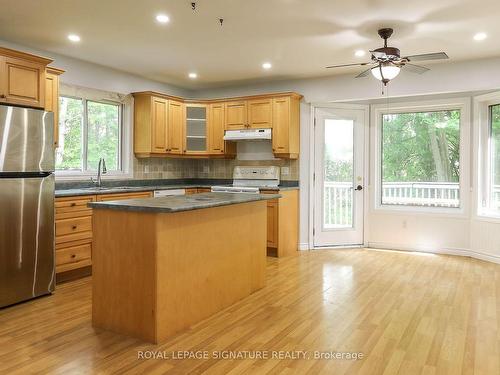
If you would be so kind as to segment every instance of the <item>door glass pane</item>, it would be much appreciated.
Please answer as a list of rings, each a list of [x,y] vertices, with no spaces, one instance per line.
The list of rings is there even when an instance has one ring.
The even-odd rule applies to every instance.
[[[111,171],[115,171],[119,169],[119,152],[120,146],[119,141],[120,133],[119,114],[120,106],[116,104],[102,103],[99,102],[87,101],[88,125],[88,133],[87,170],[97,170],[99,159],[105,158],[107,170]]]
[[[82,137],[83,115],[83,100],[66,97],[60,97],[59,102],[59,134],[58,147],[56,153],[56,170],[82,170]]]
[[[491,110],[490,119],[491,117],[490,142],[490,163],[491,167],[490,184],[490,209],[500,210],[500,104],[489,107]]]
[[[458,208],[460,204],[459,173],[460,169],[460,110],[446,110],[440,111],[384,114],[382,121],[382,191],[381,202],[385,205],[422,206],[435,207],[447,207]]]
[[[353,184],[354,178],[353,173],[354,159],[354,121],[341,119],[325,119],[325,126],[324,171],[324,197],[323,201],[324,211],[323,227],[327,229],[330,228],[350,228],[353,224]]]

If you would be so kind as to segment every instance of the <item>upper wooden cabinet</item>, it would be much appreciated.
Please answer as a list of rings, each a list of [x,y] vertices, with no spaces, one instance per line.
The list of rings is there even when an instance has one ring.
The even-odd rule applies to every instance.
[[[54,142],[56,148],[58,146],[59,134],[59,76],[64,72],[63,70],[51,67],[47,67],[46,71],[45,88],[45,110],[48,111],[53,112],[54,116]]]
[[[247,107],[248,119],[247,124],[249,128],[272,128],[273,126],[272,122],[273,118],[272,113],[273,109],[272,104],[272,99],[268,98],[261,99],[247,100]]]
[[[272,98],[257,98],[259,99],[243,100],[226,102],[225,110],[226,121],[225,128],[228,130],[235,130],[251,128],[272,128]]]
[[[208,138],[208,152],[212,154],[223,154],[225,149],[224,145],[225,143],[223,139],[224,135],[225,123],[225,107],[224,103],[215,103],[209,105],[209,116],[208,127],[209,131]]]
[[[39,108],[45,108],[45,101],[46,67],[52,60],[29,54],[0,47],[0,103],[11,104]]]
[[[162,98],[151,97],[151,102],[151,119],[152,143],[151,152],[162,153],[166,153],[168,150],[168,137],[167,128],[168,106],[168,101]]]
[[[248,127],[247,116],[247,101],[232,101],[225,103],[225,129],[231,130],[244,129]]]
[[[301,96],[295,93],[272,94],[241,98],[191,101],[152,92],[133,93],[135,99],[134,150],[137,157],[143,157],[169,155],[181,155],[187,157],[233,157],[236,153],[236,143],[223,141],[224,133],[227,130],[271,128],[272,132],[273,153],[280,158],[297,158],[299,154],[299,109]]]
[[[168,114],[167,129],[168,149],[167,151],[171,154],[181,154],[185,152],[184,143],[184,131],[185,119],[184,104],[178,101],[168,100]]]
[[[142,157],[168,155],[178,155],[184,153],[184,125],[185,121],[184,108],[184,103],[179,100],[170,99],[147,92],[149,93],[134,93],[134,151],[138,157]]]
[[[299,97],[292,96],[276,97],[272,99],[273,117],[272,143],[274,156],[285,158],[297,159],[299,155],[300,115],[300,106]]]

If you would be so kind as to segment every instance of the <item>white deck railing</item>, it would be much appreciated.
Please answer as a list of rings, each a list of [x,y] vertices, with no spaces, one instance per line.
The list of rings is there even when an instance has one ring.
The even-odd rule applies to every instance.
[[[382,189],[382,203],[389,205],[408,205],[434,207],[459,207],[459,183],[436,183],[414,182],[391,182],[389,183],[384,183]],[[352,223],[353,197],[353,184],[349,182],[330,182],[326,181],[324,184],[324,203],[325,207],[324,216],[324,225],[327,227],[350,227]],[[500,185],[493,186],[492,206],[500,208]]]

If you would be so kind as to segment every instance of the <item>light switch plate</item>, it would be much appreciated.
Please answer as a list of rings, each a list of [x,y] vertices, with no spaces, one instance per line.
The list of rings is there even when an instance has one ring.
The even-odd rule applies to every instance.
[[[281,174],[285,176],[289,175],[290,171],[289,167],[282,167],[281,170]]]

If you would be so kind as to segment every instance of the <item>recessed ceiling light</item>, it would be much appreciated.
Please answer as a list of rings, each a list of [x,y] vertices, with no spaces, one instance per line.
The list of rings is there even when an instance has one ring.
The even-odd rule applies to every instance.
[[[267,70],[270,69],[271,69],[272,65],[271,63],[267,62],[266,62],[262,64],[262,68]]]
[[[193,73],[189,73],[188,75],[190,77],[188,78],[195,79],[198,77],[197,73],[191,72]]]
[[[163,14],[159,14],[156,16],[156,20],[160,23],[168,23],[170,19],[169,18],[167,15]]]
[[[366,51],[362,50],[356,50],[355,52],[355,56],[358,57],[362,57],[366,55]]]
[[[487,34],[483,32],[478,32],[480,33],[476,33],[473,38],[476,41],[482,41],[486,39],[487,38]]]
[[[79,42],[81,40],[79,36],[75,34],[69,34],[67,38],[71,41],[74,42]]]

